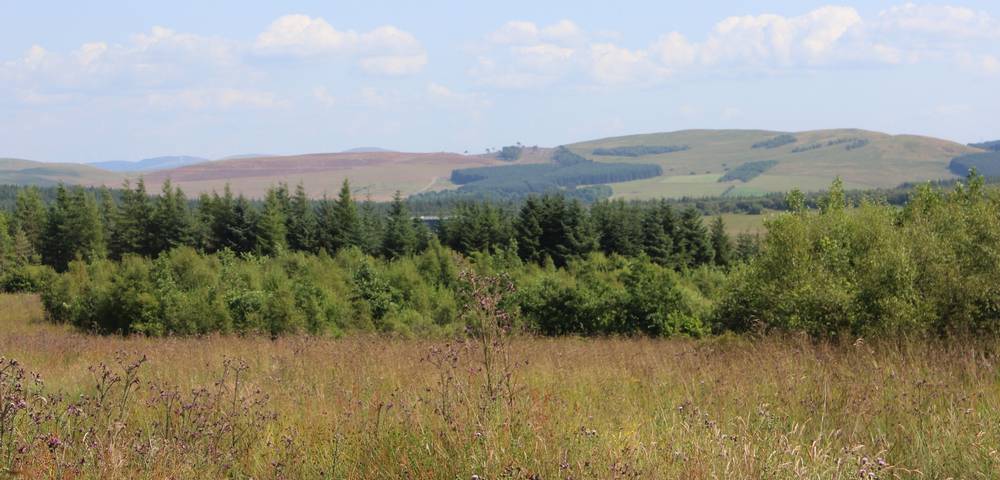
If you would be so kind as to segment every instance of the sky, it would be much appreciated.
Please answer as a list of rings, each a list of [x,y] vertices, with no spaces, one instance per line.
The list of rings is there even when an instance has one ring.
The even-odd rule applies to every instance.
[[[512,143],[551,146],[608,136],[699,128],[742,128],[790,131],[844,127],[935,136],[963,142],[1000,139],[1000,2],[992,0],[915,3],[870,0],[835,3],[808,0],[702,1],[561,1],[287,1],[173,0],[169,2],[0,0],[0,157],[67,162],[131,160],[163,155],[193,155],[211,158],[250,153],[283,154],[338,151],[365,145],[407,151],[451,151],[476,153]]]

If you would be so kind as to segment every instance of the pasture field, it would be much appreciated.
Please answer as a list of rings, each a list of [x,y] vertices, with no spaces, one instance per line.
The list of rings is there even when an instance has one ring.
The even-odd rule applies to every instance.
[[[904,182],[955,178],[948,168],[948,162],[956,156],[979,150],[945,140],[911,135],[894,135],[856,129],[828,129],[792,133],[798,141],[773,148],[752,148],[755,143],[766,141],[787,132],[755,130],[692,130],[613,137],[567,145],[574,152],[597,161],[656,163],[663,168],[664,176],[612,185],[616,197],[640,199],[658,198],[703,197],[723,195],[756,195],[773,192],[783,192],[796,188],[806,191],[821,191],[836,177],[841,177],[848,189],[861,188],[894,187]],[[687,145],[690,149],[669,153],[631,157],[595,156],[591,153],[597,148],[629,147],[639,145],[653,146],[672,145]],[[715,181],[726,171],[746,162],[774,160],[778,163],[763,174],[745,183],[738,181],[719,183]],[[846,149],[846,140],[865,142],[857,148]],[[690,177],[689,181],[679,181],[685,177]]]
[[[1000,374],[996,340],[914,341],[815,343],[800,337],[739,338],[726,336],[707,340],[595,339],[514,337],[486,347],[473,341],[413,340],[352,336],[345,339],[237,337],[161,338],[92,336],[44,322],[36,296],[0,296],[0,355],[4,356],[2,395],[18,395],[13,383],[23,384],[21,416],[0,415],[0,463],[13,478],[402,478],[427,479],[706,478],[996,478],[1000,473]],[[41,375],[41,384],[28,375],[13,382],[18,367]]]

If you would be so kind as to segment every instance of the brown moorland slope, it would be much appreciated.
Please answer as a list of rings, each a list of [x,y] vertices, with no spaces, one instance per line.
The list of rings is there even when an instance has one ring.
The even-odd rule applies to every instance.
[[[357,193],[379,200],[389,199],[397,189],[406,195],[432,190],[453,188],[449,180],[452,169],[509,164],[491,155],[467,155],[443,152],[428,153],[384,152],[345,152],[249,158],[209,162],[151,173],[145,176],[148,187],[156,190],[168,179],[180,186],[190,195],[222,190],[229,183],[234,191],[250,197],[262,197],[271,186],[282,181],[294,186],[301,182],[311,196],[334,195],[345,178],[349,179]],[[522,158],[514,163],[537,163],[549,160],[550,149],[526,149]]]

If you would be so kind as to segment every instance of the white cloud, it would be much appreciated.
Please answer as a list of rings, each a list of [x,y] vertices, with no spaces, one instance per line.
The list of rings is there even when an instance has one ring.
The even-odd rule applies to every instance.
[[[272,93],[263,91],[223,88],[221,89],[189,89],[173,92],[155,92],[147,95],[146,99],[149,106],[163,109],[174,109],[179,108],[195,110],[218,109],[237,109],[241,108],[258,109],[272,109],[287,106],[287,102],[281,101]]]
[[[597,82],[604,84],[643,83],[655,80],[666,73],[648,60],[646,52],[639,50],[631,50],[619,47],[612,44],[595,44],[590,46],[590,67],[591,73]]]
[[[427,63],[427,57],[424,53],[414,55],[398,55],[374,56],[361,59],[360,64],[363,70],[369,73],[394,76],[407,75],[416,73],[422,70]]]
[[[241,69],[237,43],[222,39],[177,32],[161,27],[155,27],[149,32],[132,36],[129,42],[122,44],[111,44],[104,42],[89,42],[68,53],[50,52],[38,45],[30,48],[21,59],[6,62],[0,65],[0,78],[11,79],[22,88],[38,91],[52,90],[94,93],[105,91],[127,91],[133,88],[185,84],[193,80],[227,75],[238,76],[235,71]]]
[[[261,55],[307,57],[326,55],[356,56],[362,69],[368,73],[386,75],[405,75],[419,72],[427,63],[427,53],[413,35],[394,26],[382,26],[365,33],[358,33],[352,30],[342,31],[336,29],[322,18],[298,14],[282,16],[270,24],[268,28],[258,36],[254,44],[254,51]]]
[[[323,105],[327,107],[331,107],[336,106],[339,102],[326,88],[322,86],[318,86],[313,89],[313,98]]]
[[[895,6],[881,12],[873,23],[873,28],[880,31],[892,33],[903,33],[925,35],[955,39],[1000,39],[1000,22],[987,13],[977,11],[964,7],[941,5],[918,5],[910,2],[899,6]]]
[[[491,47],[481,51],[476,66],[469,71],[481,84],[509,88],[526,88],[550,85],[560,82],[581,83],[581,79],[608,84],[629,84],[655,82],[676,73],[750,71],[772,74],[781,72],[836,67],[856,67],[937,62],[956,64],[986,74],[1000,73],[1000,21],[988,14],[963,7],[917,5],[907,2],[865,19],[855,8],[835,5],[823,6],[797,16],[769,14],[727,17],[721,20],[698,41],[677,32],[666,32],[650,45],[640,48],[623,46],[621,38],[600,33],[588,34],[569,20],[543,27],[527,21],[510,21],[485,37]]]
[[[438,105],[448,106],[476,111],[492,106],[492,102],[474,93],[464,93],[456,92],[446,86],[433,82],[428,84],[426,89],[428,97]]]
[[[265,31],[259,34],[254,45],[255,49],[264,53],[274,53],[298,55],[311,55],[334,52],[345,52],[354,48],[358,41],[358,34],[352,31],[342,32],[335,29],[322,18],[313,18],[306,15],[296,14],[283,16],[273,21]]]

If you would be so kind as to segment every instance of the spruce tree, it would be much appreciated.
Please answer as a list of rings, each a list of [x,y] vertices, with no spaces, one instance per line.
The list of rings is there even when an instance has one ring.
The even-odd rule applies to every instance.
[[[520,210],[514,225],[515,234],[517,239],[518,254],[522,260],[539,263],[544,259],[542,240],[543,231],[541,223],[542,209],[541,202],[535,197],[529,197]]]
[[[332,238],[332,242],[336,249],[360,246],[362,242],[361,225],[361,221],[356,204],[352,197],[349,182],[346,178],[343,183],[337,199],[333,206],[334,221]]]
[[[692,207],[685,210],[679,219],[676,238],[679,242],[676,251],[681,266],[691,267],[711,263],[714,258],[714,253],[709,235],[699,211]]]
[[[376,255],[381,253],[385,231],[385,226],[383,223],[383,218],[376,209],[374,203],[369,196],[361,206],[360,222],[361,226],[361,249],[366,253],[370,255]]]
[[[44,263],[59,271],[64,271],[72,257],[72,249],[69,242],[72,240],[66,237],[68,228],[67,219],[70,200],[64,185],[59,184],[56,190],[56,199],[50,204],[46,217],[46,222],[41,244],[41,254]]]
[[[385,232],[382,245],[382,253],[389,258],[397,258],[411,254],[416,248],[416,235],[411,218],[403,200],[400,191],[396,191],[390,205]]]
[[[160,196],[156,199],[153,209],[152,221],[150,226],[154,234],[150,253],[154,255],[182,245],[188,245],[192,243],[192,222],[187,204],[187,200],[183,192],[179,187],[174,189],[169,179],[164,182]]]
[[[725,229],[725,225],[721,216],[717,216],[713,221],[710,230],[710,236],[714,257],[713,261],[715,265],[726,267],[731,264],[733,253],[732,242]]]
[[[152,221],[153,207],[146,190],[144,180],[140,177],[136,184],[135,189],[131,189],[128,180],[124,185],[120,202],[114,221],[114,230],[111,235],[110,250],[112,258],[120,258],[126,254],[133,253],[144,255],[153,255],[155,248],[155,233],[152,228]]]
[[[312,252],[316,250],[316,232],[317,228],[316,217],[312,209],[303,184],[299,183],[293,196],[290,200],[289,213],[286,219],[288,246],[291,250]]]
[[[44,234],[47,224],[47,208],[37,187],[31,186],[20,190],[16,194],[14,215],[13,222],[15,229],[22,231],[26,238],[31,249],[30,256],[35,257],[41,255]]]
[[[257,247],[263,255],[277,255],[286,250],[287,246],[286,215],[281,194],[278,189],[273,188],[268,191],[259,221],[257,240]]]

